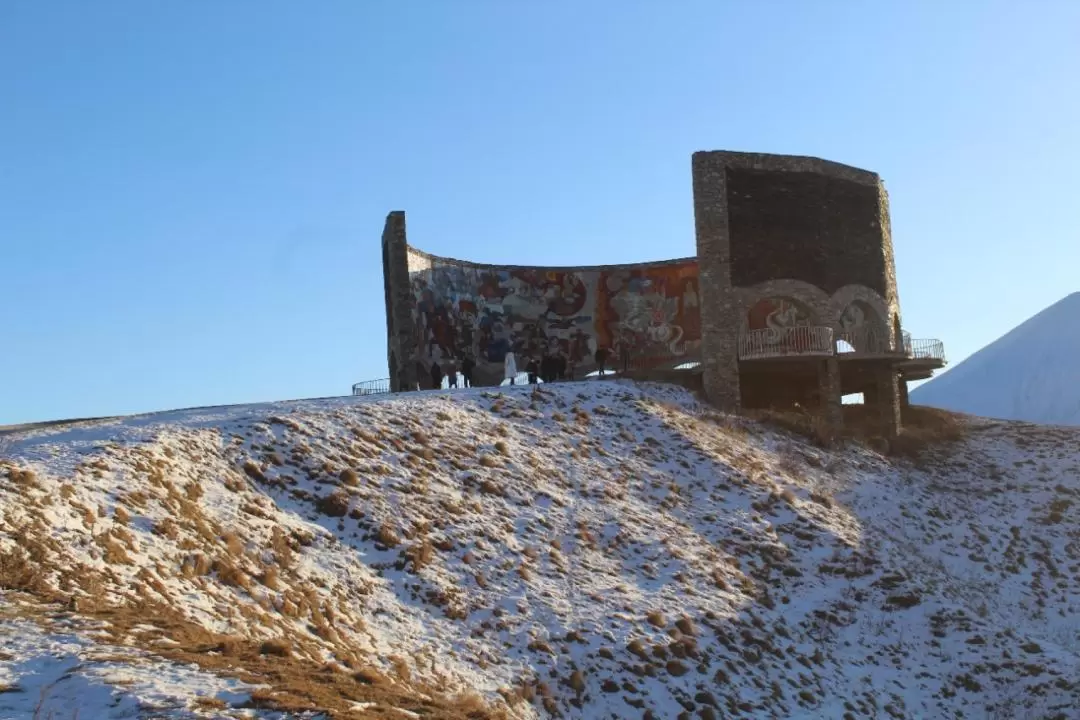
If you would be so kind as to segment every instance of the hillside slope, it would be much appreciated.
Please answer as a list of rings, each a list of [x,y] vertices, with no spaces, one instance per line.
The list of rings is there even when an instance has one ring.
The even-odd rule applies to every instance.
[[[1074,509],[1080,492],[1080,432],[974,420],[966,441],[917,468],[856,447],[828,452],[762,426],[710,412],[677,388],[596,382],[508,390],[445,392],[183,412],[31,434],[14,440],[0,471],[0,633],[10,638],[0,659],[0,717],[72,717],[234,717],[322,708],[339,717],[793,718],[1076,717],[1080,702],[1080,529]]]
[[[912,391],[912,402],[980,416],[1059,425],[1080,425],[1080,293],[1074,293],[1040,312],[971,356],[955,367]]]

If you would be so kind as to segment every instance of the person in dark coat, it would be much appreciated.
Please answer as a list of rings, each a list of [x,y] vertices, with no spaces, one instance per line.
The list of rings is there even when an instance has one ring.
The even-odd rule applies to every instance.
[[[555,358],[554,368],[556,379],[561,381],[573,378],[568,376],[568,363],[566,355],[561,353]]]
[[[605,374],[605,365],[607,357],[607,350],[601,347],[596,350],[594,357],[599,372],[599,376],[603,377]]]
[[[461,372],[463,379],[463,383],[464,387],[472,387],[472,377],[475,363],[471,355],[466,355],[461,364]]]
[[[526,372],[528,376],[528,380],[529,384],[537,384],[538,374],[539,370],[537,361],[534,359],[530,359],[526,367]]]
[[[542,357],[540,363],[540,378],[544,383],[548,383],[552,382],[554,378],[552,358],[550,353],[545,353]]]
[[[434,390],[435,389],[441,389],[443,378],[443,372],[440,365],[437,361],[433,361],[431,368],[431,377]]]

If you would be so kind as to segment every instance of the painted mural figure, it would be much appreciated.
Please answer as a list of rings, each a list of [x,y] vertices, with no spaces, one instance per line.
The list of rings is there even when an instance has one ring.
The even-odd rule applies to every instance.
[[[797,331],[798,328],[810,327],[813,323],[809,312],[799,304],[785,298],[769,298],[759,301],[748,313],[748,331],[762,331],[756,335],[759,341],[779,351],[799,351],[808,341],[807,333]]]
[[[845,351],[874,352],[880,352],[889,344],[888,333],[885,325],[880,321],[877,311],[857,300],[850,303],[840,315],[840,324],[846,346]]]

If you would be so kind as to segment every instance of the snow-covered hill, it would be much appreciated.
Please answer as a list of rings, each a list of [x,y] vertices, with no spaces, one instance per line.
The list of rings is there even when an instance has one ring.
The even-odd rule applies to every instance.
[[[1060,425],[1080,425],[1080,293],[1074,293],[1040,312],[945,373],[912,391],[912,402],[981,416]]]
[[[593,382],[528,388],[442,392],[192,411],[34,432],[12,440],[0,472],[0,718],[100,718],[299,717],[305,707],[345,718],[762,718],[1080,718],[1080,469],[1080,431],[973,420],[966,439],[915,466],[854,447],[829,452],[752,422],[718,415],[676,388]]]

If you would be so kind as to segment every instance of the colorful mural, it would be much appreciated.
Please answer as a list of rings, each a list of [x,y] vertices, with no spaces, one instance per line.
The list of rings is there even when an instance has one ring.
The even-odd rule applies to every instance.
[[[806,349],[810,340],[809,331],[799,331],[798,328],[808,328],[814,324],[811,314],[803,305],[787,298],[773,298],[761,299],[749,310],[747,320],[747,329],[751,334],[748,339],[758,352],[797,353]]]
[[[507,352],[514,351],[520,368],[529,360],[539,360],[546,356],[564,356],[571,367],[592,367],[597,349],[606,349],[613,367],[629,356],[635,363],[647,359],[676,359],[699,352],[700,342],[700,316],[697,265],[694,261],[631,268],[573,271],[534,269],[502,269],[410,259],[410,278],[414,300],[413,320],[420,364],[472,357],[479,364],[501,365]]]
[[[812,318],[808,310],[800,304],[787,298],[766,298],[755,304],[748,313],[748,330],[764,330],[768,329],[779,331],[794,327],[806,327],[812,325]]]

